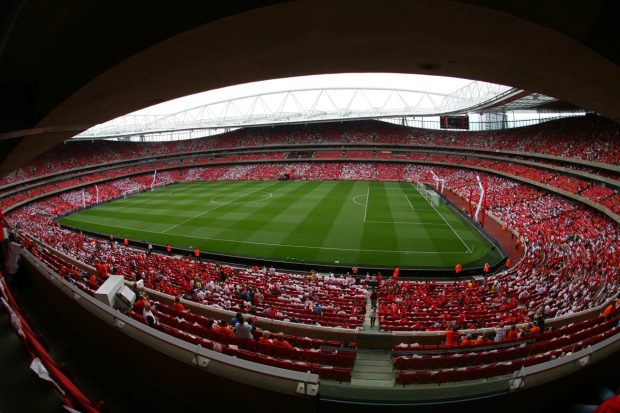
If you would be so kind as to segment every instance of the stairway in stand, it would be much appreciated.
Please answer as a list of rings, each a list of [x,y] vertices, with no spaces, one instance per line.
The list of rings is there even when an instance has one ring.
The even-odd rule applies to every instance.
[[[351,385],[369,387],[394,387],[395,379],[392,357],[390,352],[374,351],[366,351],[360,350],[358,352],[352,374]]]

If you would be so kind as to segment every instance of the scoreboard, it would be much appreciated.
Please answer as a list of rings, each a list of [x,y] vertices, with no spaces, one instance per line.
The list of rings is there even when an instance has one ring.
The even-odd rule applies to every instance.
[[[440,116],[440,127],[443,129],[462,129],[469,130],[469,117],[466,115],[454,115],[450,116]]]

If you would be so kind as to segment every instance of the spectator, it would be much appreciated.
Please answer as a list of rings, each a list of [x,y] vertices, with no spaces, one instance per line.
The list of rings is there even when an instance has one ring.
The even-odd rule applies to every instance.
[[[278,333],[274,338],[272,342],[273,345],[279,346],[287,348],[292,348],[293,346],[284,338],[282,333]]]
[[[314,313],[320,316],[324,313],[323,312],[322,307],[320,303],[317,303],[313,310]]]
[[[238,322],[239,324],[243,318],[242,314],[239,312],[237,312],[235,316],[232,317],[229,323],[233,328],[237,326]]]
[[[180,301],[180,297],[181,296],[177,295],[173,304],[172,303],[172,308],[180,312],[185,312],[185,308],[183,304]]]
[[[370,317],[370,324],[371,328],[374,328],[376,319],[377,317],[377,312],[375,307],[372,307],[369,317]]]
[[[268,344],[272,344],[272,340],[268,337],[270,337],[270,332],[267,330],[263,330],[261,335],[262,336],[258,338],[259,343]]]
[[[252,324],[246,323],[242,315],[239,315],[238,322],[234,327],[233,331],[234,335],[242,339],[253,339],[252,328]]]
[[[475,344],[473,337],[471,333],[469,333],[463,338],[461,342],[461,346],[470,346]]]
[[[14,275],[17,273],[19,266],[19,260],[20,256],[21,246],[16,240],[14,233],[10,233],[8,247],[5,256],[4,263],[5,269],[8,275]]]
[[[478,345],[476,346],[483,345],[488,345],[492,344],[492,340],[489,338],[488,333],[487,334],[486,332],[481,335],[479,335],[477,339],[474,341],[474,345]]]
[[[455,329],[454,325],[451,325],[445,332],[445,345],[448,346],[454,346],[458,345],[458,339],[460,335],[460,333]]]
[[[222,320],[218,323],[218,327],[213,329],[216,331],[221,334],[224,334],[230,336],[234,335],[232,327],[231,329],[224,320]]]
[[[516,327],[516,325],[512,325],[510,328],[510,329],[506,334],[506,339],[509,340],[514,340],[518,338],[518,333]]]
[[[499,326],[495,328],[495,333],[494,342],[500,342],[505,340],[506,338],[506,330],[503,326]]]
[[[158,324],[158,320],[155,316],[152,311],[152,306],[150,303],[146,303],[144,306],[143,312],[143,316],[145,320],[149,326],[154,327]]]
[[[373,288],[370,294],[371,308],[376,309],[377,307],[377,293],[376,289]]]

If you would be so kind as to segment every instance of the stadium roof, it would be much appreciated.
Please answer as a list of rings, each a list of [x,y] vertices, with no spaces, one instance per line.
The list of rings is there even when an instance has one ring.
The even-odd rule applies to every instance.
[[[487,108],[522,108],[531,106],[531,96],[542,103],[556,100],[537,94],[533,95],[515,88],[481,81],[431,76],[392,74],[341,74],[335,75],[309,76],[252,83],[199,94],[179,99],[126,115],[96,126],[78,135],[75,139],[102,139],[185,131],[280,124],[410,116],[433,116],[452,113],[481,112]]]
[[[518,2],[495,2],[484,0],[451,0],[391,2],[362,2],[350,0],[317,4],[314,0],[292,1],[225,2],[221,8],[208,2],[196,3],[190,8],[146,8],[142,2],[124,2],[121,9],[116,2],[75,2],[59,8],[47,1],[10,1],[0,14],[0,89],[3,101],[0,123],[0,170],[7,172],[90,127],[144,107],[194,93],[260,80],[325,73],[373,72],[416,73],[479,79],[541,93],[620,121],[620,48],[615,40],[620,30],[617,20],[619,2],[611,0],[561,3],[526,0]]]

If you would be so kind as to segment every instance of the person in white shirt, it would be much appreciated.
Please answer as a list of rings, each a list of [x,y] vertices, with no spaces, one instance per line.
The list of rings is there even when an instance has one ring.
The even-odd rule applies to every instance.
[[[146,322],[152,327],[156,326],[158,323],[158,321],[152,311],[152,307],[150,303],[146,303],[144,306],[143,311],[143,316]]]

